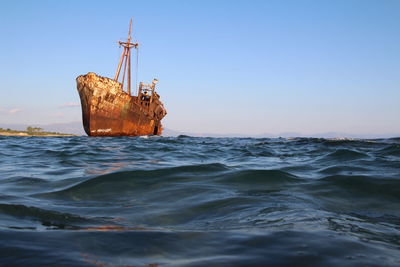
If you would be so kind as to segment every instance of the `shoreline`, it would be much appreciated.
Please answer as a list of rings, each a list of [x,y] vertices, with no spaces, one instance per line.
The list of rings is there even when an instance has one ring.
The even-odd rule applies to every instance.
[[[71,137],[76,136],[78,135],[68,134],[57,134],[53,133],[45,134],[46,133],[40,134],[29,134],[26,132],[12,132],[0,131],[0,136],[14,136],[31,137]]]

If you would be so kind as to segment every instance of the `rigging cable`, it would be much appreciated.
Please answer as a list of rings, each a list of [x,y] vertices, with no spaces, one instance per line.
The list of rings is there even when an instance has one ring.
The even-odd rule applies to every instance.
[[[139,50],[139,46],[136,46],[136,56],[135,71],[136,72],[135,75],[136,80],[135,81],[135,85],[137,92],[138,90],[138,64]]]

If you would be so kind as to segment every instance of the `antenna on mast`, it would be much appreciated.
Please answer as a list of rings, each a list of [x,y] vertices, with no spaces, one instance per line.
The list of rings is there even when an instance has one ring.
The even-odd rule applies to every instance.
[[[132,17],[130,20],[130,24],[128,36],[128,41],[129,43],[131,39],[132,25]]]
[[[122,65],[125,61],[121,89],[123,89],[124,83],[124,79],[126,71],[126,67],[128,67],[127,73],[128,75],[128,79],[127,90],[129,95],[131,95],[131,48],[133,48],[137,49],[139,44],[137,43],[131,43],[132,22],[132,18],[131,17],[128,35],[127,42],[123,42],[119,41],[119,45],[124,47],[124,49],[120,59],[116,74],[115,73],[114,81],[118,81],[119,76]]]

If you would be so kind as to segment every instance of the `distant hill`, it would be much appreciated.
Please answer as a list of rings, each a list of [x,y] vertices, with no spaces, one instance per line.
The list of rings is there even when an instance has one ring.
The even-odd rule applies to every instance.
[[[181,135],[185,135],[195,137],[218,137],[216,138],[223,137],[249,137],[249,135],[237,134],[232,133],[230,134],[224,134],[206,133],[201,133],[185,132],[177,131],[166,128],[164,128],[162,136],[170,136],[172,137]]]
[[[249,135],[241,134],[236,134],[232,133],[228,134],[201,133],[184,132],[172,130],[167,128],[165,128],[163,132],[163,136],[175,136],[184,135],[196,137],[240,137],[263,138],[274,138],[281,137],[285,138],[294,137],[302,137],[325,138],[352,138],[365,139],[384,138],[399,137],[400,133],[388,134],[352,134],[340,132],[329,132],[313,134],[303,134],[296,132],[285,132],[277,134],[266,133]]]

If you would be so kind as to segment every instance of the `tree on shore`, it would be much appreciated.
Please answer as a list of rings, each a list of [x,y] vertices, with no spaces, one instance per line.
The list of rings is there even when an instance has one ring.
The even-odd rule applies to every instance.
[[[43,128],[38,127],[34,127],[28,126],[26,129],[27,133],[30,134],[35,134],[43,132]]]

